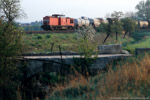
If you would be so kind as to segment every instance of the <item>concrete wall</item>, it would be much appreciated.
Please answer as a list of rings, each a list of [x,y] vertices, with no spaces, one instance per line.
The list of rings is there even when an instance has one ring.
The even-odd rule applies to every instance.
[[[101,54],[122,54],[122,46],[120,45],[100,45],[99,47],[98,45],[98,49],[100,53]]]
[[[49,59],[43,58],[40,58],[36,59],[23,59],[24,63],[25,61],[29,72],[28,77],[29,77],[37,73],[44,72],[60,72],[61,67],[64,67],[69,69],[69,66],[74,65],[74,58],[65,58],[61,60],[60,58],[53,58]],[[106,68],[107,66],[108,65],[112,63],[113,61],[117,61],[119,59],[124,59],[131,56],[132,55],[111,55],[113,56],[108,56],[98,57],[93,63],[90,68],[91,72],[94,74],[95,74],[99,71]],[[79,59],[81,58],[77,58],[75,59]]]
[[[150,53],[150,48],[136,48],[135,51],[135,55],[145,54],[146,53]]]

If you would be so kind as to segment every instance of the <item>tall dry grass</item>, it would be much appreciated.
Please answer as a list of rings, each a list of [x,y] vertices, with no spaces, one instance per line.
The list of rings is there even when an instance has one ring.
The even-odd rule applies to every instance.
[[[66,85],[60,86],[60,85],[55,88],[53,93],[48,100],[93,100],[112,100],[112,99],[116,100],[117,98],[127,100],[131,98],[135,98],[135,97],[139,98],[144,97],[142,98],[150,99],[149,97],[150,95],[150,88],[149,90],[150,84],[150,56],[146,55],[143,59],[137,62],[129,63],[127,63],[122,66],[117,66],[116,70],[114,70],[110,67],[108,71],[109,72],[102,73],[92,78],[91,76],[88,80],[81,75],[78,75],[78,77],[74,78],[68,83],[64,84]]]

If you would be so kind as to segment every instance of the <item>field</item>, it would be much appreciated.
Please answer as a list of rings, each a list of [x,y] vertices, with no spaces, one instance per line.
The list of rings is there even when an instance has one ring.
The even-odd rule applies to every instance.
[[[55,52],[59,51],[59,44],[61,47],[62,51],[67,51],[78,52],[78,45],[80,41],[80,37],[79,33],[65,34],[66,33],[61,34],[57,34],[53,33],[55,34],[24,34],[22,38],[23,38],[23,42],[25,53],[32,53],[30,52],[42,53]],[[150,44],[150,32],[135,32],[129,37],[124,38],[126,39],[121,38],[124,36],[120,35],[118,41],[116,41],[114,36],[112,36],[108,39],[104,45],[107,44],[122,44],[122,45],[124,49],[129,51],[130,53],[134,53],[135,48],[146,48],[150,47],[149,42]],[[106,35],[101,33],[97,33],[94,39],[94,40],[97,44],[98,45],[102,45],[103,39],[104,39]],[[53,50],[52,47],[52,43],[54,43]]]
[[[59,51],[59,44],[61,47],[62,51],[77,51],[76,47],[78,42],[78,34],[25,34],[24,33],[23,38],[24,49],[26,53],[36,52],[37,53],[50,52]],[[53,50],[52,49],[52,43],[54,43]]]

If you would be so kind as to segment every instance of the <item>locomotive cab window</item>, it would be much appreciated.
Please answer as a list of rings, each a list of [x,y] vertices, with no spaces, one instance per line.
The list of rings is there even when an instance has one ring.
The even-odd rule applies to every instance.
[[[70,23],[73,23],[73,19],[72,20],[71,18]]]

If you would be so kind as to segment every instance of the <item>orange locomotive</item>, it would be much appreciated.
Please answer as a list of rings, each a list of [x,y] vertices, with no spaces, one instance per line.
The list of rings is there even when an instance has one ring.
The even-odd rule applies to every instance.
[[[43,19],[43,23],[42,28],[45,30],[73,30],[74,28],[74,19],[72,18],[66,17],[63,15],[55,14],[51,16],[45,16]]]

